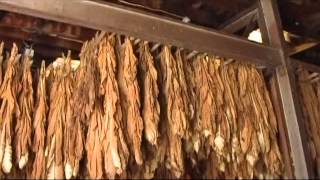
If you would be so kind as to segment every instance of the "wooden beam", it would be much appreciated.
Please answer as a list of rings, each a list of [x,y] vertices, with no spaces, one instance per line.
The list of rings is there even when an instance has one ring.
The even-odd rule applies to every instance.
[[[43,1],[35,0],[0,0],[0,9],[48,19],[86,27],[94,29],[110,31],[135,37],[144,40],[158,42],[164,44],[169,44],[183,48],[211,54],[217,54],[228,58],[232,58],[260,65],[273,67],[280,64],[274,60],[280,57],[280,53],[278,49],[251,42],[245,39],[202,27],[189,24],[179,21],[148,13],[127,7],[118,5],[112,3],[93,0],[47,0]]]
[[[297,54],[313,47],[319,44],[319,42],[306,42],[299,44],[294,46],[294,47],[290,49],[289,55],[291,56]]]
[[[281,100],[280,102],[281,97],[280,96],[278,82],[276,76],[275,77],[274,75],[269,78],[267,82],[269,87],[270,87],[270,95],[274,110],[278,121],[278,125],[279,133],[278,139],[280,151],[281,151],[285,169],[285,176],[288,178],[292,178],[293,180],[294,174],[292,166],[291,149],[287,131],[286,121],[284,119],[284,111]]]
[[[312,168],[310,163],[311,159],[310,152],[308,148],[306,136],[306,130],[304,122],[303,122],[301,109],[299,105],[298,95],[296,89],[295,71],[289,59],[289,55],[285,47],[282,26],[276,0],[259,0],[259,7],[262,14],[258,17],[263,19],[259,20],[262,32],[266,44],[279,49],[282,53],[281,57],[277,59],[281,64],[281,66],[277,67],[274,75],[277,81],[279,95],[284,118],[291,150],[291,156],[293,164],[295,178],[302,179],[307,179],[313,177]]]
[[[253,6],[245,10],[238,14],[222,25],[217,29],[219,29],[225,32],[230,33],[234,33],[249,25],[252,21],[253,22],[257,20],[257,6],[255,3]]]

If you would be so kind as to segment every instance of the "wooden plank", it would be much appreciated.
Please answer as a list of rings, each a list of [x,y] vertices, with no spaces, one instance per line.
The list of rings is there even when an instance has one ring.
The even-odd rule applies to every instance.
[[[144,40],[157,42],[165,44],[169,44],[183,48],[211,54],[215,54],[229,58],[233,58],[238,60],[265,66],[274,67],[280,64],[274,60],[280,57],[280,53],[278,49],[251,42],[246,39],[202,27],[189,24],[179,21],[148,13],[138,10],[106,2],[89,0],[47,0],[43,1],[35,0],[0,0],[0,9],[48,19],[78,25],[94,29],[110,31],[135,37]]]

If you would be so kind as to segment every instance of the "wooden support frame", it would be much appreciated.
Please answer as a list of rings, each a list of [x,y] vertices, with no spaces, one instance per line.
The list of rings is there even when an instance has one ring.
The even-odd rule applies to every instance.
[[[301,108],[299,107],[298,96],[296,89],[295,70],[290,61],[288,49],[285,48],[284,41],[283,32],[279,14],[276,2],[276,0],[259,0],[259,25],[263,36],[263,40],[266,44],[281,50],[282,56],[278,60],[282,64],[275,69],[274,77],[276,81],[278,91],[277,91],[281,106],[283,110],[283,117],[286,127],[291,151],[292,165],[294,169],[294,177],[300,179],[306,179],[312,177],[314,178],[311,163],[311,159],[306,139],[306,130],[304,122],[303,123]]]
[[[259,65],[270,67],[274,67],[280,64],[274,60],[280,58],[280,52],[277,48],[273,48],[249,41],[236,36],[230,35],[210,29],[185,23],[175,20],[155,15],[134,9],[110,3],[93,0],[47,0],[43,1],[35,0],[0,0],[0,9],[48,19],[100,30],[112,31],[120,34],[124,34],[145,40],[158,42],[164,44],[170,44],[178,47],[195,50],[199,52],[205,52],[213,54],[217,54],[229,58],[233,58]]]

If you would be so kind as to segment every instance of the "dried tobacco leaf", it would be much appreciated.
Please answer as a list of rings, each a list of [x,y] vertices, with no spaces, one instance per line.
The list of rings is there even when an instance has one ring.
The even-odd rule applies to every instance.
[[[97,57],[97,48],[99,43],[104,36],[104,33],[100,33],[95,36],[91,41],[85,42],[81,50],[80,57],[80,64],[74,73],[74,80],[71,100],[70,114],[67,115],[70,119],[67,124],[68,127],[74,127],[69,129],[73,129],[66,133],[70,140],[65,146],[67,146],[67,150],[65,152],[66,159],[65,162],[65,170],[66,178],[77,177],[80,166],[80,161],[84,153],[84,147],[86,128],[90,126],[92,117],[95,110],[95,103],[99,95],[99,88],[100,80],[98,64]],[[86,144],[95,143],[93,142],[88,142],[88,138]],[[92,171],[88,174],[92,174]],[[87,137],[89,136],[87,133]]]
[[[103,107],[104,109],[103,132],[101,135],[103,152],[104,164],[104,168],[108,178],[115,178],[116,174],[121,174],[126,171],[126,167],[128,162],[129,155],[129,151],[126,143],[124,137],[122,117],[122,113],[120,104],[118,84],[115,78],[116,68],[116,63],[117,63],[115,54],[114,49],[112,46],[111,39],[109,42],[106,38],[101,41],[99,47],[98,60],[101,78],[101,82],[102,94],[104,96]]]
[[[140,89],[138,85],[137,76],[137,65],[138,61],[133,52],[132,46],[130,40],[126,38],[121,50],[121,60],[119,61],[118,76],[118,82],[121,102],[121,106],[123,111],[123,118],[126,123],[127,133],[128,131],[127,137],[131,153],[133,153],[136,162],[139,166],[143,163],[143,159],[141,151],[141,146],[143,125],[143,121],[140,115],[140,106],[141,106],[140,102],[139,93]]]
[[[182,96],[182,88],[179,82],[179,77],[176,63],[174,57],[172,56],[170,48],[164,45],[161,55],[161,63],[163,74],[163,93],[166,98],[166,105],[167,119],[169,123],[169,127],[172,133],[182,138],[186,135],[187,129],[187,116],[185,111],[184,100]]]
[[[46,74],[45,63],[46,62],[42,61],[39,78],[37,92],[37,101],[35,110],[34,115],[33,127],[34,131],[34,135],[32,143],[32,149],[35,154],[35,158],[33,164],[33,168],[31,177],[35,179],[44,179],[46,174],[46,168],[45,170],[46,165],[45,154],[45,139],[46,133],[45,129],[47,121],[47,115],[48,109],[46,91]]]
[[[100,136],[103,132],[103,125],[102,123],[104,119],[103,116],[102,104],[97,100],[96,100],[92,115],[90,119],[90,122],[88,130],[86,143],[87,159],[88,160],[87,164],[87,168],[89,173],[89,177],[92,179],[101,179],[103,176],[103,159],[102,150],[103,152]]]
[[[174,58],[171,53],[170,48],[164,45],[161,55],[161,60],[160,65],[162,78],[162,94],[165,98],[163,104],[164,109],[166,126],[167,126],[166,136],[168,139],[168,145],[166,155],[167,156],[166,163],[166,167],[178,178],[182,175],[184,171],[184,167],[182,147],[182,138],[187,138],[187,130],[188,126],[187,115],[185,107],[186,107],[184,103],[188,101],[183,97],[184,89],[181,85],[178,73],[178,68]]]
[[[144,135],[148,142],[153,145],[157,145],[157,140],[159,135],[158,128],[160,109],[158,100],[158,96],[159,92],[157,83],[158,75],[154,65],[153,58],[148,47],[147,43],[141,43],[140,48],[140,52],[139,71],[141,76],[141,80],[140,80],[142,88],[141,88],[143,100],[142,107],[142,116],[144,124]]]
[[[83,125],[88,126],[90,117],[93,110],[94,103],[96,99],[99,95],[99,89],[100,81],[98,65],[97,60],[97,48],[99,43],[104,35],[104,33],[98,34],[89,42],[85,42],[81,50],[80,55],[80,64],[75,73],[76,78],[73,95],[72,101],[73,113],[73,118],[78,119],[74,121],[80,121]]]
[[[70,58],[69,56],[61,66],[56,67],[57,71],[55,75],[54,80],[50,94],[50,107],[48,119],[47,139],[46,144],[46,148],[45,152],[47,165],[45,170],[48,172],[47,177],[51,179],[52,178],[64,178],[64,147],[63,149],[65,131],[64,128],[68,118],[70,119],[70,110],[68,105],[70,100],[70,85],[71,67]]]
[[[32,62],[27,55],[25,56],[22,63],[23,71],[21,83],[22,85],[22,91],[19,96],[19,104],[21,112],[17,118],[15,130],[16,135],[15,139],[16,159],[20,169],[24,168],[28,161],[29,157],[29,149],[31,145],[31,133],[32,121],[31,117],[32,117],[34,101],[33,98],[33,92],[32,81],[31,68]]]
[[[0,111],[1,118],[0,125],[0,162],[2,165],[2,169],[4,173],[10,173],[12,166],[12,149],[11,142],[13,134],[12,129],[12,122],[14,114],[19,115],[19,107],[17,101],[17,96],[19,88],[18,87],[20,82],[18,81],[20,77],[18,72],[19,68],[19,63],[20,55],[18,55],[18,49],[14,43],[12,48],[10,56],[7,62],[7,66],[3,81],[0,88],[0,97],[2,101]]]
[[[273,110],[270,106],[270,100],[268,95],[264,94],[266,91],[266,86],[262,76],[255,68],[251,68],[251,75],[252,81],[256,82],[253,87],[254,87],[254,91],[257,101],[257,103],[260,108],[259,127],[258,138],[261,150],[264,155],[264,162],[267,168],[267,175],[277,178],[281,176],[284,170],[283,165],[282,158],[279,149],[277,139],[277,129],[270,129],[277,127],[274,121],[276,118]]]
[[[318,161],[320,153],[320,141],[319,122],[320,114],[319,110],[320,106],[319,95],[319,83],[312,83],[310,79],[311,74],[307,70],[301,69],[301,70],[297,72],[299,89],[299,93],[303,109],[303,114],[305,118],[305,122],[308,132],[309,137],[308,137],[311,141],[312,147],[314,147],[310,149],[314,149],[315,153],[314,158],[315,163],[316,161],[317,169],[319,169]]]
[[[74,97],[73,92],[74,88],[75,80],[80,80],[74,78],[74,74],[71,70],[71,64],[70,53],[66,60],[65,71],[69,73],[64,77],[64,83],[65,89],[64,94],[66,103],[64,108],[65,108],[64,134],[64,138],[65,137],[63,146],[64,152],[64,166],[65,178],[69,180],[72,176],[75,177],[77,176],[79,168],[79,162],[82,158],[83,152],[83,134],[80,119],[74,116],[74,106],[77,99],[73,99]]]
[[[192,111],[193,113],[194,109],[191,102],[190,101],[187,84],[185,72],[184,67],[184,63],[182,59],[181,52],[181,50],[177,50],[175,54],[176,68],[177,77],[179,82],[181,95],[182,103],[183,106],[182,109],[184,112],[186,116],[186,122],[185,135],[184,139],[188,139],[190,137],[189,126],[190,120],[192,116]]]
[[[215,120],[217,109],[215,102],[215,89],[213,80],[214,76],[211,76],[210,71],[214,71],[214,69],[210,69],[209,63],[204,56],[198,56],[193,62],[193,67],[195,71],[194,76],[195,86],[195,96],[197,97],[196,104],[196,109],[197,109],[195,117],[196,124],[195,129],[204,138],[210,139],[209,143],[213,146],[213,141],[216,131],[216,124]],[[196,151],[199,148],[195,148]]]

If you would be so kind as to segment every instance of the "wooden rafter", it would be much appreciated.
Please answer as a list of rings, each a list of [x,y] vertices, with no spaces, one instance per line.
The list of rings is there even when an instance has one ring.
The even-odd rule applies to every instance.
[[[219,29],[225,32],[230,33],[234,33],[249,25],[257,20],[257,14],[258,12],[257,5],[255,4],[249,8],[238,14],[234,17],[220,26]]]
[[[319,42],[313,41],[309,42],[304,42],[297,45],[296,45],[292,48],[291,49],[289,53],[290,56],[294,55],[307,50],[313,47],[314,47],[319,44]]]

